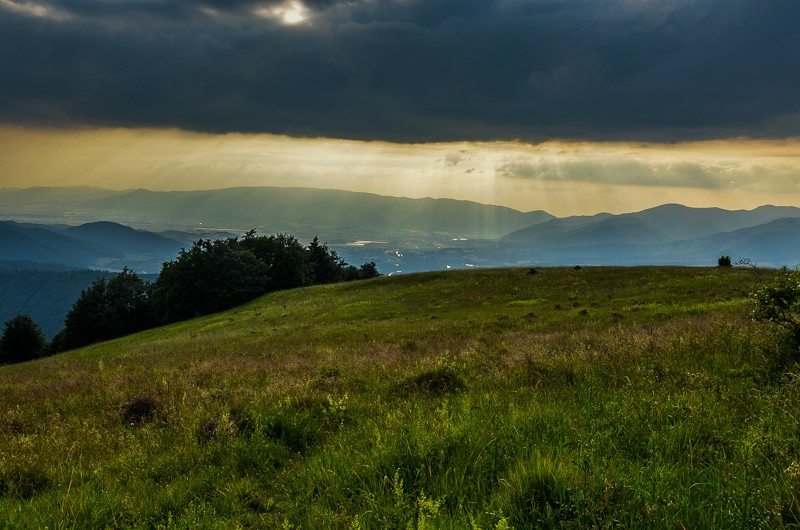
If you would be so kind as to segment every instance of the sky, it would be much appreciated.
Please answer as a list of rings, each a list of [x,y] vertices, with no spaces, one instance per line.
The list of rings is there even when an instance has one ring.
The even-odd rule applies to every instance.
[[[736,209],[768,204],[800,205],[800,1],[789,0],[0,0],[0,187],[91,185],[109,188],[196,189],[265,185],[323,187],[414,197],[451,197],[564,215],[635,211],[669,202]]]

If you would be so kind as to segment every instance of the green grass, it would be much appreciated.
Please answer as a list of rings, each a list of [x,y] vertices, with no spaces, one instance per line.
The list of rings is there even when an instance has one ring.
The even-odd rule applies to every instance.
[[[404,276],[275,293],[231,311],[154,330],[39,361],[0,368],[0,527],[270,528],[762,528],[797,527],[800,520],[800,376],[772,361],[773,335],[747,318],[750,308],[744,294],[756,286],[746,269],[652,268],[559,269],[454,271]],[[144,414],[134,413],[133,400],[151,398]]]

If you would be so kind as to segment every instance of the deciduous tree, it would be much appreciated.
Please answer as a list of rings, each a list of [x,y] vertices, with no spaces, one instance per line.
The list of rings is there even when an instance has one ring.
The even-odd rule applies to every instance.
[[[257,236],[255,230],[248,231],[240,242],[243,249],[251,251],[267,268],[268,281],[267,286],[268,291],[287,289],[308,285],[312,283],[312,276],[308,253],[304,247],[293,236],[281,233],[269,236]]]
[[[47,342],[38,324],[28,315],[20,314],[5,323],[3,335],[0,339],[0,363],[9,363],[22,362],[38,358],[46,354],[47,350]]]
[[[266,292],[269,279],[267,266],[250,251],[242,248],[236,237],[222,240],[199,240],[188,250],[182,250],[176,259],[164,264],[154,290],[154,306],[160,322],[172,322],[227,309],[253,299]]]
[[[150,286],[133,271],[125,267],[122,272],[108,280],[102,278],[93,283],[89,288],[83,290],[66,317],[64,330],[54,341],[54,349],[59,350],[73,348],[126,335],[152,326],[153,321],[150,303]]]

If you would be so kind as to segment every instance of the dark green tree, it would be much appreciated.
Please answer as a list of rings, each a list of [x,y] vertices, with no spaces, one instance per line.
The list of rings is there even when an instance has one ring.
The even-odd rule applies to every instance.
[[[151,305],[152,285],[144,281],[133,271],[127,268],[107,281],[106,292],[109,315],[108,319],[113,326],[113,332],[115,336],[120,336],[152,327],[154,322]]]
[[[176,259],[164,264],[153,293],[155,312],[160,322],[172,322],[227,309],[253,299],[267,292],[269,279],[267,266],[250,251],[242,248],[237,237],[213,241],[205,239],[197,241],[190,250],[182,250]]]
[[[281,233],[269,236],[257,236],[255,230],[248,231],[240,242],[242,248],[250,251],[262,262],[266,265],[268,278],[267,291],[287,289],[308,285],[312,283],[311,269],[308,252],[293,236]]]
[[[368,279],[377,277],[381,276],[374,261],[362,264],[359,268],[358,275],[358,279]]]
[[[22,362],[42,357],[47,351],[47,342],[38,324],[28,315],[20,314],[5,322],[4,331],[0,341],[0,364]]]
[[[350,265],[343,265],[341,272],[341,277],[342,281],[352,281],[372,278],[380,276],[375,263],[373,262],[369,262],[357,267]]]
[[[107,280],[102,278],[93,283],[89,288],[83,290],[66,317],[64,330],[55,337],[52,348],[57,351],[81,346],[130,334],[153,326],[152,308],[150,302],[151,287],[132,270],[125,268],[122,272]]]
[[[718,267],[732,267],[732,263],[731,258],[730,256],[723,255],[718,258]]]
[[[339,257],[335,251],[330,249],[326,243],[320,243],[319,239],[316,235],[308,246],[308,257],[314,284],[325,284],[337,282],[344,279],[344,270],[348,265]]]

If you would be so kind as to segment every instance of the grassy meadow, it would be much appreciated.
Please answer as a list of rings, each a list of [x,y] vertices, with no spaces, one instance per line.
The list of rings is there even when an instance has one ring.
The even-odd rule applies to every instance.
[[[751,322],[746,294],[756,287],[756,275],[745,269],[644,267],[638,268],[584,268],[466,270],[411,275],[274,293],[236,309],[28,363],[0,367],[0,528],[37,528],[520,529],[531,528],[785,528],[800,525],[800,371],[775,357],[776,339],[766,325]]]

